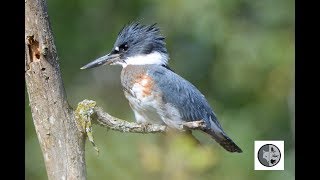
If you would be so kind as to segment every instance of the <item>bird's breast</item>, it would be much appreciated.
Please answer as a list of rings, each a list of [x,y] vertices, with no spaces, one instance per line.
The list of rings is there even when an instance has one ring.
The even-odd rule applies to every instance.
[[[154,86],[154,82],[151,78],[151,77],[146,74],[142,74],[140,75],[139,75],[135,78],[133,83],[132,90],[136,97],[140,99],[145,98],[152,95],[152,93]]]
[[[125,92],[126,97],[132,105],[133,102],[135,104],[140,103],[140,105],[147,105],[158,99],[159,94],[157,92],[154,80],[152,78],[148,73],[146,69],[142,66],[132,66],[128,65],[127,67],[122,70],[121,76],[121,80],[122,86]]]
[[[161,93],[157,89],[155,82],[152,78],[148,73],[144,67],[132,67],[128,65],[127,67],[122,70],[121,77],[121,81],[123,88],[126,99],[127,98],[132,109],[143,117],[144,121],[148,122],[161,123],[161,118],[159,115],[159,110],[161,110],[163,105],[162,100]]]

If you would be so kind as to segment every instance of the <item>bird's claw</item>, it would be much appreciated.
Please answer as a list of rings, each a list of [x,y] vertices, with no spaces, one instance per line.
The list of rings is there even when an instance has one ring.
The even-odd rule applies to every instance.
[[[148,130],[148,126],[152,124],[151,123],[145,122],[138,122],[139,126],[140,125],[144,132],[146,132]]]

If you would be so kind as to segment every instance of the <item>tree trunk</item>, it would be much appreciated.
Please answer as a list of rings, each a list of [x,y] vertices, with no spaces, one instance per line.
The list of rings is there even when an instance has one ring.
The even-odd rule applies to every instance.
[[[48,17],[46,0],[25,0],[25,78],[33,120],[36,132],[42,151],[47,172],[48,179],[70,180],[77,179],[86,179],[85,155],[84,151],[85,139],[84,135],[79,131],[76,125],[74,113],[72,109],[68,104],[65,92],[58,62],[58,58],[53,36]]]

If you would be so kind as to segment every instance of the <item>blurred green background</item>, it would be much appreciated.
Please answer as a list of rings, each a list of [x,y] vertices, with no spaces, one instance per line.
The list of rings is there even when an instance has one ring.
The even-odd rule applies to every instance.
[[[194,148],[185,137],[175,136],[169,137],[159,134],[133,134],[110,131],[94,125],[95,141],[101,152],[98,157],[89,142],[86,146],[87,173],[88,179],[137,179],[141,180],[152,179],[185,179],[254,180],[290,180],[294,179],[295,162],[294,153],[294,55],[294,0],[262,0],[258,1],[240,0],[137,0],[133,1],[117,0],[47,0],[49,14],[60,61],[60,65],[69,103],[75,108],[78,102],[84,99],[93,99],[108,112],[117,117],[133,121],[134,116],[123,94],[120,84],[120,66],[105,66],[90,70],[79,70],[83,65],[96,58],[107,53],[112,47],[118,32],[124,24],[134,20],[139,20],[146,24],[157,22],[166,38],[167,46],[171,58],[170,67],[176,72],[194,84],[206,97],[214,109],[222,125],[231,138],[243,149],[244,153],[234,154],[226,152],[209,137],[200,133],[194,133],[204,144],[204,148]],[[32,121],[27,93],[25,98],[26,110],[25,163],[25,177],[32,180],[47,179],[43,158]],[[254,171],[254,140],[285,140],[285,171]]]

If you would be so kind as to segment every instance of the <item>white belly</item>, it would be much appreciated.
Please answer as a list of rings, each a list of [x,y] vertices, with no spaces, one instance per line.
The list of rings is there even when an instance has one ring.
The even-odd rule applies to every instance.
[[[139,123],[161,124],[165,124],[172,128],[180,129],[182,128],[181,124],[183,121],[177,109],[169,104],[163,104],[161,93],[154,91],[150,91],[143,86],[143,83],[136,83],[129,92],[125,92],[125,96],[129,101],[130,105],[134,112],[136,120]]]

